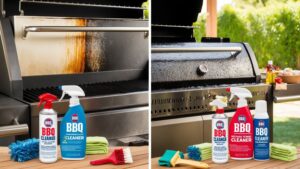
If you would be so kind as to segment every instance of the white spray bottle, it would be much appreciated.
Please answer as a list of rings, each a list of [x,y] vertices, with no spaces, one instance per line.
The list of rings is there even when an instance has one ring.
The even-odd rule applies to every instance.
[[[38,106],[40,107],[43,103],[45,103],[44,108],[40,111],[39,116],[39,160],[44,163],[53,163],[57,161],[57,132],[57,113],[52,107],[52,102],[56,101],[57,97],[56,96],[49,93],[46,93],[39,96],[40,101]]]
[[[217,96],[215,100],[213,100],[210,104],[210,106],[215,106],[217,107],[216,112],[217,113],[212,116],[212,161],[215,163],[219,163],[219,164],[228,162],[228,119],[226,115],[224,113],[224,109],[227,105],[227,97]]]

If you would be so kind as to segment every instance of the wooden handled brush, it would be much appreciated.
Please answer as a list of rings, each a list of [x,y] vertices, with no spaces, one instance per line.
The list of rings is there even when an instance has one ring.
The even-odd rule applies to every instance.
[[[190,160],[183,159],[180,157],[180,153],[179,151],[167,150],[159,160],[159,164],[163,166],[175,167],[177,165],[186,165],[191,166],[196,168],[205,169],[209,168],[209,165],[203,162],[194,161]]]
[[[170,162],[172,167],[175,167],[177,165],[187,165],[192,166],[196,168],[204,169],[209,168],[208,164],[201,162],[193,161],[191,160],[181,159],[179,155],[179,151],[177,151],[172,158]]]

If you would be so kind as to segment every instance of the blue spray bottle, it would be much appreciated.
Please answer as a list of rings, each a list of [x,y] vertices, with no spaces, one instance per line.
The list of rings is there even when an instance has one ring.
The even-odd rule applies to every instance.
[[[254,159],[257,160],[269,160],[270,156],[270,146],[269,127],[269,117],[267,111],[267,105],[266,101],[262,100],[258,100],[260,101],[256,101],[255,109],[254,122]]]
[[[67,94],[71,97],[70,102],[69,108],[67,112],[61,122],[60,127],[60,139],[61,155],[64,160],[81,160],[85,158],[86,148],[86,124],[85,113],[82,106],[80,104],[78,96],[85,96],[84,92],[79,86],[71,85],[66,85],[61,87],[62,92],[63,90],[63,94],[60,100],[62,100],[65,94]]]

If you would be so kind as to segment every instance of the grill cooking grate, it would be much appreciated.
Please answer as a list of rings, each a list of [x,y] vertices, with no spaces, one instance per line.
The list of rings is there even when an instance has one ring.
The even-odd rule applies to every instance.
[[[143,91],[147,91],[148,89],[148,82],[144,80],[135,80],[133,81],[112,82],[102,83],[81,85],[78,85],[85,91],[86,97],[93,96],[103,95],[118,94],[133,92]],[[48,88],[34,89],[29,89],[24,91],[24,95],[23,99],[26,101],[31,103],[39,101],[38,96],[44,93],[50,93],[55,95],[59,98],[62,94],[62,91],[57,88],[59,87],[46,87]],[[65,98],[70,98],[66,94]]]

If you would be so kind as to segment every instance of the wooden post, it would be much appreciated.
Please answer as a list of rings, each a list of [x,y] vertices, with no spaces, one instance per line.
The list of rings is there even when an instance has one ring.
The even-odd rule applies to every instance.
[[[209,37],[217,37],[217,0],[207,0],[207,11],[206,28],[206,36]]]

